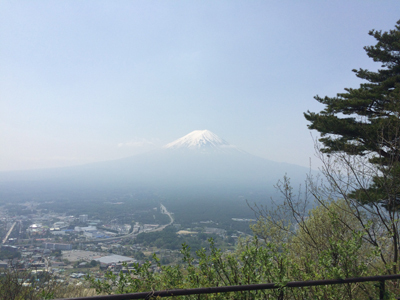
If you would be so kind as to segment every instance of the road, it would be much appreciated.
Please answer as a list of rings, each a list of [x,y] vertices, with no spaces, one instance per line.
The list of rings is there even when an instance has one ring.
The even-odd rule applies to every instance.
[[[2,244],[3,244],[8,240],[9,236],[13,230],[17,222],[14,222],[9,230],[6,235],[4,239],[2,240]]]
[[[94,243],[108,241],[117,240],[121,239],[132,238],[136,237],[136,236],[141,233],[132,233],[125,235],[116,237],[101,239],[92,240],[88,241],[83,241],[79,243],[85,244],[90,243]],[[168,224],[164,225],[152,230],[146,231],[146,233],[151,232],[161,231],[165,229],[167,226],[171,225],[174,221],[174,220],[171,214],[166,208],[163,204],[160,204],[161,213],[163,214],[167,214],[169,216],[170,220],[170,221]]]
[[[164,229],[168,226],[172,224],[174,220],[171,214],[166,208],[163,204],[160,204],[161,213],[163,214],[167,214],[169,216],[170,220],[170,222],[169,223],[158,228],[153,231],[160,231]]]

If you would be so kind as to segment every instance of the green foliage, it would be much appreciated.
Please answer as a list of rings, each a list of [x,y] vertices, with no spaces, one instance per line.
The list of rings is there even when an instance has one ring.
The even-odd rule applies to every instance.
[[[175,222],[181,224],[182,228],[203,227],[215,227],[233,231],[238,231],[251,234],[248,222],[237,222],[232,220],[232,218],[246,218],[250,219],[254,218],[254,214],[248,208],[246,201],[242,199],[234,199],[238,196],[236,195],[227,199],[210,196],[206,198],[202,197],[194,197],[191,199],[184,198],[183,200],[175,199],[169,199],[166,205],[170,211],[174,212],[174,216]],[[199,222],[212,220],[214,222],[209,224],[200,223]],[[257,198],[255,201],[266,199],[260,197],[261,199]],[[194,223],[198,223],[195,226]],[[254,198],[252,194],[252,199]]]
[[[280,289],[213,294],[198,296],[182,296],[183,299],[276,299],[281,296],[285,299],[332,299],[333,295],[337,299],[366,299],[370,296],[376,296],[376,290],[371,283],[324,286],[297,289],[284,287],[288,281],[297,281],[346,278],[352,277],[367,276],[373,273],[370,262],[377,259],[377,251],[361,255],[363,251],[363,232],[355,232],[343,235],[342,228],[338,223],[338,218],[333,214],[326,217],[325,222],[330,223],[332,237],[326,239],[325,246],[318,251],[318,255],[305,251],[298,251],[305,249],[297,247],[300,239],[292,239],[287,242],[276,243],[260,240],[256,237],[250,240],[245,240],[240,242],[236,252],[232,253],[224,253],[216,247],[214,241],[210,238],[208,249],[202,248],[193,255],[188,246],[184,244],[181,251],[182,257],[182,264],[173,266],[162,266],[157,256],[153,255],[152,262],[148,261],[141,265],[135,264],[131,272],[115,274],[108,272],[104,281],[99,281],[92,277],[87,278],[98,293],[117,294],[161,290],[238,285],[242,285],[273,282],[281,286]],[[294,236],[301,235],[300,228]],[[309,222],[315,222],[311,218]]]
[[[99,265],[100,263],[99,262],[95,260],[91,260],[90,265],[90,267],[95,267]]]
[[[331,279],[378,275],[384,273],[384,269],[379,262],[379,251],[373,246],[364,241],[367,234],[359,224],[357,219],[351,211],[344,199],[336,201],[326,201],[319,206],[310,210],[299,219],[293,217],[293,222],[284,222],[280,219],[275,220],[272,213],[264,215],[252,228],[255,233],[267,240],[274,241],[275,244],[284,243],[290,258],[291,280],[308,280]],[[331,286],[303,289],[304,299],[330,299],[329,295],[343,295],[336,299],[362,299],[370,294],[374,295],[375,291],[372,284],[356,284],[339,287]],[[285,203],[276,209],[281,211],[292,204]],[[293,214],[299,214],[301,210],[293,211],[289,208],[286,209]]]
[[[306,112],[304,117],[311,122],[308,128],[317,130],[321,135],[320,141],[323,145],[316,144],[317,153],[322,163],[322,173],[325,177],[326,186],[308,183],[308,191],[320,205],[327,199],[343,198],[346,203],[348,212],[357,221],[352,223],[342,220],[350,229],[363,231],[365,244],[379,252],[381,269],[388,274],[398,274],[400,261],[400,142],[400,19],[394,29],[387,32],[372,30],[369,34],[377,40],[376,45],[364,47],[368,56],[381,64],[381,69],[375,72],[363,69],[353,70],[359,78],[367,81],[355,89],[345,89],[345,93],[340,93],[335,97],[314,97],[326,107],[320,113]],[[292,206],[290,211],[297,212],[296,208]]]
[[[400,206],[400,184],[399,180],[400,168],[400,64],[399,56],[400,50],[400,19],[394,29],[387,32],[373,30],[368,33],[377,40],[377,45],[364,47],[368,56],[376,62],[380,62],[382,68],[375,72],[369,71],[365,69],[353,70],[358,78],[368,81],[356,89],[347,88],[345,93],[340,93],[335,97],[314,97],[317,101],[325,105],[325,109],[318,113],[308,112],[304,114],[306,119],[312,123],[308,127],[321,133],[320,141],[324,147],[320,150],[324,153],[343,153],[354,156],[365,156],[370,163],[376,167],[375,174],[371,174],[372,185],[367,188],[359,187],[350,195],[364,204],[382,203],[388,211],[398,210]]]
[[[206,246],[206,241],[207,237],[203,239],[197,237],[193,237],[189,235],[183,236],[176,235],[176,231],[173,226],[167,226],[163,231],[159,231],[139,234],[135,239],[135,243],[140,244],[147,246],[160,248],[174,250],[179,250],[184,243],[188,244],[194,250],[198,250],[201,248]],[[213,236],[217,241],[221,241],[221,237]]]
[[[53,250],[52,252],[52,256],[53,255],[58,258],[62,257],[62,251],[60,250]]]
[[[400,86],[400,64],[398,56],[400,49],[400,19],[394,29],[388,32],[372,30],[368,33],[378,41],[375,46],[369,46],[364,48],[371,59],[382,64],[383,69],[373,72],[364,69],[354,70],[356,76],[369,82],[360,85],[359,89],[345,89],[347,93],[341,93],[332,98],[315,96],[316,100],[325,105],[325,109],[319,113],[306,112],[304,117],[312,123],[308,128],[318,130],[323,137],[320,141],[325,145],[324,152],[332,152],[341,151],[358,155],[373,152],[389,160],[393,155],[397,155],[392,147],[385,148],[386,143],[393,142],[394,136],[388,131],[381,132],[383,128],[389,129],[385,124],[398,119],[398,106]]]
[[[58,286],[49,273],[45,272],[33,275],[30,270],[19,270],[15,268],[11,268],[3,271],[0,275],[0,299],[21,300],[32,300],[53,299]]]
[[[21,257],[21,253],[16,251],[12,251],[5,249],[0,249],[0,260],[4,260],[17,259]]]

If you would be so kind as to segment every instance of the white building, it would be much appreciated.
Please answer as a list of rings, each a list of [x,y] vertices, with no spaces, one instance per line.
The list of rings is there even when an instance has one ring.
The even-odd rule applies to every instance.
[[[82,232],[95,231],[97,230],[97,227],[95,226],[91,226],[83,227],[75,226],[74,231],[79,232],[84,231]]]
[[[79,221],[82,223],[86,223],[88,220],[88,215],[86,214],[81,215],[79,217]]]

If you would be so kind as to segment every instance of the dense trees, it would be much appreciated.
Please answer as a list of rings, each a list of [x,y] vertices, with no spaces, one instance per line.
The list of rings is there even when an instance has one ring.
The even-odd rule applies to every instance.
[[[93,277],[89,279],[92,285],[99,293],[118,294],[145,291],[205,287],[252,284],[272,282],[282,284],[282,289],[233,293],[224,293],[199,296],[195,295],[182,297],[186,299],[331,299],[333,294],[335,299],[366,299],[376,296],[376,289],[372,283],[364,283],[349,285],[341,285],[296,289],[284,289],[285,282],[295,281],[356,277],[371,274],[370,265],[378,257],[376,252],[367,253],[363,248],[362,233],[350,233],[338,224],[337,217],[320,208],[310,212],[310,218],[307,222],[307,227],[316,230],[321,224],[321,217],[325,226],[330,228],[329,232],[334,238],[321,237],[314,245],[302,228],[294,231],[292,239],[273,243],[256,238],[249,240],[242,240],[234,253],[224,253],[215,247],[212,239],[208,248],[202,248],[193,255],[188,246],[184,245],[181,251],[182,255],[182,263],[172,266],[161,265],[159,259],[154,255],[152,260],[140,265],[136,263],[130,273],[119,274],[107,273],[104,281],[97,280]],[[314,250],[314,246],[319,244],[324,246]],[[159,272],[153,272],[151,267],[158,269]]]
[[[325,109],[319,113],[309,112],[305,113],[306,119],[311,122],[308,128],[318,130],[321,134],[319,141],[323,143],[322,153],[342,153],[359,156],[366,156],[369,162],[377,168],[378,173],[372,177],[372,184],[366,189],[361,187],[352,193],[362,204],[373,202],[381,202],[390,211],[399,209],[400,205],[399,191],[400,187],[400,150],[400,57],[400,19],[394,29],[387,32],[373,30],[368,33],[377,40],[377,45],[364,47],[367,55],[375,61],[381,63],[381,69],[375,72],[364,69],[354,70],[356,76],[366,81],[358,89],[346,88],[344,93],[340,93],[335,97],[315,97],[316,100],[325,105]]]
[[[363,69],[355,70],[356,76],[369,82],[361,84],[358,89],[347,88],[345,93],[340,93],[335,97],[315,97],[315,99],[326,106],[324,110],[319,113],[306,112],[304,117],[312,123],[308,128],[318,130],[322,135],[321,141],[324,145],[323,152],[327,153],[341,151],[355,155],[364,155],[370,153],[374,153],[373,161],[383,164],[389,164],[392,158],[397,155],[399,142],[389,129],[388,124],[399,119],[400,68],[400,19],[394,30],[384,32],[372,30],[369,34],[379,42],[374,46],[368,46],[364,48],[373,61],[382,63],[382,69],[374,72]],[[376,155],[381,157],[380,161],[375,159]]]
[[[159,231],[147,233],[142,233],[138,235],[135,239],[135,243],[153,247],[168,249],[173,250],[180,250],[183,243],[188,244],[193,251],[198,250],[203,247],[207,245],[207,239],[210,235],[200,233],[199,236],[184,235],[180,236],[175,233],[178,231],[171,226],[167,226],[163,231]],[[220,243],[223,239],[215,235],[211,235],[211,236]]]
[[[305,116],[311,123],[308,128],[320,131],[322,147],[318,149],[323,165],[323,173],[329,186],[319,187],[310,183],[310,192],[319,203],[324,199],[332,198],[340,196],[346,201],[349,211],[358,221],[358,225],[365,234],[364,241],[377,249],[388,273],[397,273],[399,269],[399,253],[400,164],[400,20],[394,30],[386,32],[372,30],[369,34],[377,40],[377,45],[365,47],[368,56],[377,62],[381,63],[381,68],[376,72],[360,69],[354,71],[358,77],[367,81],[357,89],[346,89],[345,93],[339,94],[335,97],[315,98],[325,105],[325,109],[319,113],[306,112]],[[354,231],[354,226],[347,226]]]

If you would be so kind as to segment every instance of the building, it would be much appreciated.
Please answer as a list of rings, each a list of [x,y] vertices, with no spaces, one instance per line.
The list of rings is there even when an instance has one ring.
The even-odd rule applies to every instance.
[[[84,232],[97,231],[97,230],[96,226],[91,226],[83,227],[75,226],[74,231],[79,232]]]
[[[44,234],[46,232],[46,228],[43,227],[42,224],[38,223],[36,223],[31,225],[27,228],[27,232],[32,235],[39,234]]]
[[[72,250],[72,245],[70,244],[52,243],[45,243],[43,244],[45,249],[56,250]]]
[[[59,221],[61,222],[56,222],[53,224],[53,228],[60,228],[58,229],[64,228],[68,226],[69,225],[65,222]]]
[[[88,220],[88,215],[86,214],[82,214],[84,215],[79,215],[79,221],[82,223],[86,223]]]
[[[100,262],[102,267],[108,266],[114,264],[126,262],[126,263],[135,262],[137,261],[133,258],[119,255],[108,255],[110,256],[106,256],[96,259],[95,260]]]

